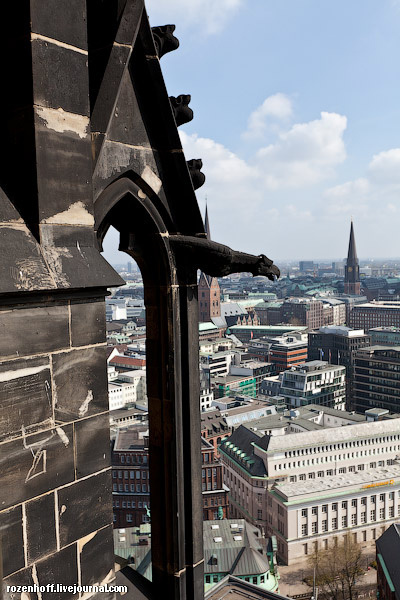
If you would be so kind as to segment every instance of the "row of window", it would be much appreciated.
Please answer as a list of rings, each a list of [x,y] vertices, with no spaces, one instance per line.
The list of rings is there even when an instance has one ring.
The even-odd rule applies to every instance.
[[[124,501],[117,500],[113,501],[113,508],[136,508],[137,504],[137,508],[141,508],[146,507],[150,508],[150,500],[145,502],[141,501],[136,502],[136,500],[131,500]]]
[[[285,458],[295,457],[315,453],[332,451],[369,445],[377,443],[389,443],[400,439],[400,435],[387,435],[387,436],[364,439],[353,441],[332,444],[315,447],[296,450],[285,452]]]
[[[346,472],[353,473],[357,471],[363,471],[367,465],[359,464],[356,470],[356,466],[341,467],[337,470],[339,474],[345,474]],[[300,474],[299,476],[291,475],[289,479],[291,483],[292,482],[301,481],[308,479],[315,479],[316,476],[315,472],[311,472],[307,474]],[[333,469],[330,469],[326,471],[317,471],[317,477],[321,478],[325,476],[333,476],[335,473]],[[369,463],[369,468],[372,469],[385,466],[385,461],[381,459],[381,461]],[[391,465],[395,464],[395,459],[386,459],[386,465]]]
[[[122,484],[118,484],[114,483],[113,486],[113,492],[126,492],[137,493],[142,492],[146,493],[150,492],[150,485],[148,484]]]
[[[357,458],[359,453],[347,453],[347,454],[324,457],[314,459],[308,459],[300,461],[294,462],[274,464],[274,470],[281,470],[304,466],[311,466],[315,464],[321,464],[325,462],[333,462],[339,460],[344,460],[352,458]],[[381,453],[385,454],[388,452],[394,452],[397,447],[390,447],[390,451],[388,448],[370,450],[368,454],[373,455]],[[361,471],[365,469],[365,464],[358,464],[357,470]],[[386,464],[389,465],[395,464],[393,459],[387,459]],[[346,473],[346,467],[339,467],[339,473]],[[385,466],[385,460],[378,461],[378,466]],[[356,468],[353,466],[348,467],[349,472],[355,472]],[[376,461],[369,464],[370,468],[376,468]],[[324,473],[321,471],[318,477],[323,477]],[[327,472],[327,475],[334,473],[332,472]],[[400,445],[396,449],[400,451]]]
[[[319,530],[319,525],[317,521],[311,523],[311,533],[315,534],[328,531],[328,520],[326,519],[321,522],[321,530]],[[301,532],[302,536],[308,536],[309,528],[307,523],[301,525]],[[341,517],[341,527],[343,528],[348,527],[349,524],[348,517],[345,515]],[[338,529],[338,517],[333,517],[331,523],[331,529],[334,530]],[[367,515],[366,511],[360,512],[360,523],[363,524],[367,522]],[[370,521],[372,522],[376,521],[376,510],[370,510]],[[382,520],[386,518],[385,513],[385,509],[381,508],[379,511],[379,520]],[[350,522],[351,525],[357,525],[357,514],[352,514]],[[389,507],[388,518],[394,518],[394,506]],[[398,508],[398,516],[400,516],[400,505]]]
[[[148,457],[146,454],[142,455],[138,454],[134,454],[130,455],[119,455],[120,462],[123,464],[126,463],[126,464],[133,463],[140,463],[147,464],[148,462]]]
[[[341,501],[341,509],[347,510],[350,501]],[[311,515],[317,515],[319,507],[315,506],[311,508]],[[379,495],[379,502],[385,502],[386,496],[387,494],[383,493]],[[328,513],[328,505],[326,504],[320,507],[322,513]],[[301,512],[303,518],[308,516],[308,508],[303,508]],[[367,497],[361,497],[360,504],[364,506],[367,504]],[[351,499],[351,507],[357,507],[358,499]],[[372,504],[376,504],[376,495],[374,495],[369,497]],[[332,503],[332,510],[337,512],[338,508],[338,503]],[[389,492],[388,497],[390,500],[394,500],[395,494],[394,492]],[[398,495],[400,498],[400,490],[398,490]],[[278,506],[278,514],[279,512],[280,506]]]
[[[147,471],[133,470],[128,471],[124,471],[118,470],[120,471],[113,470],[112,472],[112,476],[114,479],[118,477],[120,479],[124,478],[126,479],[130,478],[131,479],[141,479],[139,478],[145,479],[149,479],[149,472]]]

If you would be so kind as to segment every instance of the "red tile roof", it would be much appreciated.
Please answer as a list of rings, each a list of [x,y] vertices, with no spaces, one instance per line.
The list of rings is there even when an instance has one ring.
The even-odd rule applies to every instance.
[[[108,362],[112,365],[119,366],[126,366],[145,367],[146,365],[146,359],[140,359],[127,356],[115,356]]]

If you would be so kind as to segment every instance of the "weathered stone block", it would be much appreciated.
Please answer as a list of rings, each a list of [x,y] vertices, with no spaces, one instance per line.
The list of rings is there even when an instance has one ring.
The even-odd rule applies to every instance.
[[[33,586],[34,582],[32,576],[32,567],[26,568],[14,574],[7,577],[3,580],[3,600],[21,600],[21,592],[6,592],[7,586]],[[38,600],[38,595],[34,592],[29,593],[29,600]]]
[[[49,357],[39,357],[37,358],[8,361],[0,364],[0,395],[1,399],[0,410],[0,441],[23,434],[22,431],[29,433],[49,425],[53,416],[50,365]]]
[[[96,584],[103,585],[108,582],[110,583],[114,576],[112,569],[114,561],[113,530],[112,524],[96,533],[94,537],[89,536],[89,538],[79,540],[78,545],[80,551],[81,573],[82,585],[92,585]]]
[[[62,547],[97,530],[111,523],[112,516],[111,491],[111,472],[108,470],[91,477],[77,482],[72,485],[62,488],[58,493],[60,541]]]
[[[90,138],[88,133],[89,121],[85,116],[68,114],[46,107],[35,107],[35,114],[37,171],[38,175],[39,217],[40,221],[57,224],[93,226],[94,220],[92,215],[93,209],[90,184],[91,172]]]
[[[14,309],[4,308],[0,311],[0,355],[4,359],[49,352],[69,347],[70,343],[69,336],[69,313],[67,304],[52,305],[47,306],[27,307]],[[51,327],[51,336],[47,334]]]
[[[53,378],[56,394],[56,402],[55,413],[57,421],[69,421],[107,411],[108,407],[107,376],[105,347],[92,347],[53,355]]]
[[[32,50],[34,105],[39,106],[45,106],[81,115],[89,115],[88,81],[87,62],[87,54],[78,52],[44,40],[36,38],[32,42]]]
[[[23,532],[22,527],[22,507],[20,505],[9,510],[0,513],[0,536],[2,549],[3,563],[3,576],[5,577],[18,570],[24,568],[25,564],[24,557]]]
[[[66,426],[31,435],[3,444],[0,456],[0,471],[2,475],[2,483],[0,487],[0,508],[4,509],[43,494],[55,488],[68,483],[74,480],[73,432],[71,424]]]
[[[74,424],[75,442],[76,472],[78,478],[94,473],[110,466],[111,461],[110,442],[110,435],[109,412],[108,413],[79,421]]]
[[[78,47],[82,49],[87,49],[86,0],[69,0],[68,4],[64,4],[56,3],[52,0],[31,0],[31,12],[32,32],[51,38],[55,39],[70,45]],[[69,18],[71,14],[75,15],[73,19]]]
[[[105,307],[103,299],[90,299],[92,300],[82,302],[76,301],[71,301],[71,341],[73,346],[87,345],[104,342],[106,338],[105,329]]]
[[[55,508],[54,493],[50,493],[26,503],[25,507],[26,515],[27,551],[28,565],[43,557],[56,551],[57,546],[56,537]]]
[[[43,560],[36,563],[37,577],[39,585],[56,584],[60,584],[66,586],[70,586],[78,583],[77,550],[76,545],[74,544],[67,547]],[[41,593],[42,600],[71,600],[78,597],[79,593],[73,594],[72,592],[60,593],[48,591]]]

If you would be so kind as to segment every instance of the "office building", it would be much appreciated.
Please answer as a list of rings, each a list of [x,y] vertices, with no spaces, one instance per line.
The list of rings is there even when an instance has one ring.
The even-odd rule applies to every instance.
[[[385,409],[393,413],[400,412],[400,346],[395,347],[383,346],[372,346],[358,350],[355,356],[354,371],[354,407],[358,412],[362,412],[373,407]]]
[[[319,549],[328,548],[344,535],[350,533],[355,541],[372,545],[382,532],[399,518],[400,512],[400,465],[398,461],[400,450],[400,421],[399,417],[367,422],[364,416],[312,405],[242,425],[220,444],[220,452],[224,468],[225,482],[230,489],[231,516],[245,518],[262,529],[265,535],[277,535],[278,556],[287,564],[292,564]]]
[[[368,333],[371,339],[371,345],[397,346],[400,346],[400,327],[392,327],[378,327],[370,329]]]
[[[349,319],[349,326],[356,329],[364,329],[367,333],[371,328],[384,327],[400,327],[400,301],[374,301],[369,303],[364,303],[353,306],[350,312]]]
[[[300,340],[289,335],[271,340],[269,352],[269,361],[274,367],[277,374],[289,368],[306,362],[308,357],[308,345],[306,340]]]
[[[343,326],[325,326],[308,334],[308,355],[310,360],[315,360],[322,359],[328,361],[330,364],[341,365],[346,368],[346,403],[348,409],[352,406],[355,352],[359,349],[370,345],[370,336],[365,334],[363,330],[356,330]]]
[[[293,367],[283,372],[280,386],[279,395],[283,396],[288,406],[297,407],[309,404],[319,404],[331,408],[344,409],[346,396],[345,367],[338,365],[331,365],[327,362],[319,360],[313,360]]]
[[[281,308],[281,322],[297,325],[303,325],[310,330],[323,326],[325,324],[324,313],[324,304],[319,300],[315,300],[312,298],[290,298],[285,300]],[[332,314],[330,318],[334,318]]]

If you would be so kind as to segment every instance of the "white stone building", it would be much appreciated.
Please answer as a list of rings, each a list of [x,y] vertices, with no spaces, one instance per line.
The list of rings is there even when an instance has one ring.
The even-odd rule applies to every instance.
[[[346,371],[345,367],[340,365],[332,365],[321,360],[315,360],[306,362],[298,366],[294,366],[283,372],[279,394],[283,396],[288,404],[293,407],[297,407],[309,404],[320,404],[332,408],[340,409],[344,410],[346,398],[346,380],[345,382]]]
[[[278,555],[288,565],[309,555],[315,547],[326,548],[348,532],[362,544],[372,544],[382,531],[400,518],[400,418],[389,417],[385,420],[369,422],[362,416],[314,405],[256,421],[240,427],[221,443],[220,453],[224,468],[224,482],[230,489],[229,503],[232,509],[231,516],[245,518],[262,529],[266,535],[276,535],[278,543]]]
[[[146,379],[146,370],[135,370],[119,373],[117,378],[111,380],[108,385],[109,403],[109,410],[114,410],[122,408],[126,406],[136,406],[144,410],[147,408]]]

